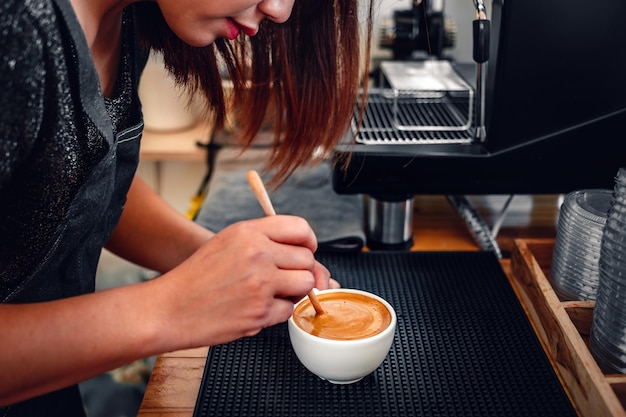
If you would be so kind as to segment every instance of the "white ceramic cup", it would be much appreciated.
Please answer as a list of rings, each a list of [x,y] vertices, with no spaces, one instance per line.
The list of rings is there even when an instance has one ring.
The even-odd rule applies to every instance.
[[[397,320],[393,307],[385,300],[374,294],[359,290],[341,288],[320,291],[316,294],[322,294],[330,292],[341,292],[361,294],[377,300],[385,306],[390,313],[391,321],[386,329],[380,333],[366,338],[353,340],[331,340],[312,335],[301,328],[296,324],[292,315],[288,321],[288,330],[293,349],[301,363],[311,372],[321,378],[336,384],[348,384],[356,382],[368,375],[378,368],[387,356],[394,338]],[[294,311],[300,303],[305,302],[306,298],[296,304]]]

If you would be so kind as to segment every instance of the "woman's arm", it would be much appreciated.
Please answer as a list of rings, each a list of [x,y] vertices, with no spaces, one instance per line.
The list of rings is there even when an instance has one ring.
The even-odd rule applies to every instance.
[[[217,234],[185,261],[156,279],[141,283],[56,301],[31,304],[0,304],[0,327],[2,334],[0,351],[0,405],[12,403],[78,382],[137,359],[169,351],[224,343],[246,336],[254,335],[264,328],[286,320],[292,312],[293,300],[305,296],[315,285],[315,276],[321,273],[314,260],[315,238],[307,223],[297,217],[273,216],[236,224]]]
[[[147,285],[125,287],[57,301],[31,304],[0,304],[0,325],[2,342],[0,348],[0,407],[73,384],[140,358],[149,356],[162,349],[163,341],[159,339],[159,311],[154,307],[158,300],[149,294],[157,292],[156,285],[152,282]]]
[[[0,304],[0,328],[3,336],[0,348],[0,405],[10,404],[78,382],[137,359],[175,350],[226,343],[241,337],[254,335],[264,328],[286,320],[292,313],[293,300],[305,296],[314,286],[325,288],[329,282],[329,272],[315,261],[316,239],[308,223],[301,218],[290,216],[273,216],[237,223],[214,235],[197,226],[162,203],[142,182],[135,182],[129,197],[129,205],[110,243],[120,253],[130,255],[147,265],[166,272],[158,278],[145,282],[56,301],[20,305]]]

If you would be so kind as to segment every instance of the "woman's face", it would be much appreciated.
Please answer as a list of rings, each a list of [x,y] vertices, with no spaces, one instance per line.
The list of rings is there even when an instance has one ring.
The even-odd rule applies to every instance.
[[[256,34],[260,22],[266,18],[278,23],[283,23],[289,18],[295,0],[156,0],[169,26],[180,39],[193,46],[205,46],[212,43],[219,38],[235,39],[241,32],[249,36]]]

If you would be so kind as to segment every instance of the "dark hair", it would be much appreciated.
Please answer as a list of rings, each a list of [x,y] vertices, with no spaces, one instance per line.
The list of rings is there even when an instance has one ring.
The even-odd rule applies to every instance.
[[[362,74],[367,78],[372,19],[372,8],[370,3],[367,19],[366,45],[362,48],[358,4],[358,0],[296,0],[289,20],[283,24],[276,24],[268,20],[263,21],[257,35],[249,38],[240,36],[234,41],[219,39],[207,47],[192,47],[179,40],[167,25],[156,3],[149,2],[136,4],[139,33],[145,47],[161,52],[166,66],[178,83],[185,85],[191,92],[203,94],[217,130],[224,127],[230,106],[221,83],[226,76],[233,84],[232,102],[244,117],[237,121],[243,129],[242,145],[249,146],[268,116],[273,116],[275,137],[267,167],[275,170],[274,183],[280,183],[297,168],[313,163],[312,156],[319,147],[325,151],[331,150],[347,132],[355,107]]]

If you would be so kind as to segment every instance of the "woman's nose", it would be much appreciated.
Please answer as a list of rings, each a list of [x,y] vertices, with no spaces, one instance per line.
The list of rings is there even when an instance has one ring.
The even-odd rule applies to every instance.
[[[288,19],[291,14],[294,3],[295,0],[264,0],[258,5],[258,9],[269,19],[276,23],[284,23]]]

